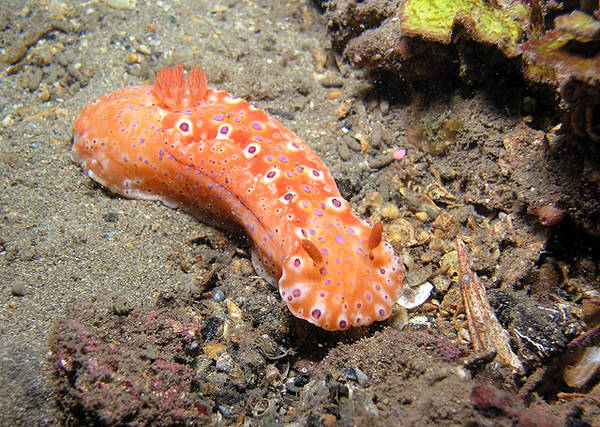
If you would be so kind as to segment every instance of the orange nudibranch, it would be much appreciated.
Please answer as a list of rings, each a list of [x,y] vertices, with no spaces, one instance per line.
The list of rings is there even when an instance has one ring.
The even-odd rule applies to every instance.
[[[241,226],[253,240],[253,262],[257,271],[272,283],[278,283],[280,295],[294,315],[327,330],[342,330],[386,319],[403,290],[404,266],[389,243],[383,241],[381,224],[371,225],[353,212],[348,202],[343,199],[327,167],[310,147],[291,131],[256,107],[223,91],[208,89],[204,72],[196,66],[186,78],[182,65],[160,70],[153,85],[129,87],[101,97],[87,105],[73,125],[72,159],[81,165],[90,177],[112,191],[125,197],[158,200],[171,207],[181,207],[201,219],[225,227]]]

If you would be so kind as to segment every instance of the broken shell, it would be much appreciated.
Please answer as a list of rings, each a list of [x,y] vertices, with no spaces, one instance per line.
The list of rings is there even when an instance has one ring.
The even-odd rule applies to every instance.
[[[403,294],[397,301],[399,305],[407,309],[411,309],[421,305],[430,297],[433,286],[430,282],[425,282],[419,286],[414,288],[405,287]]]
[[[281,374],[274,364],[268,364],[265,368],[265,380],[266,384],[270,385],[274,385],[279,382],[280,382],[282,378]]]
[[[563,380],[570,386],[576,388],[583,388],[588,382],[598,371],[600,367],[600,347],[588,347],[577,362],[573,365],[566,366],[563,372]]]
[[[226,346],[223,344],[209,344],[204,347],[203,351],[205,355],[210,357],[216,360],[226,349]]]
[[[600,325],[600,297],[584,297],[581,303],[583,311],[584,321],[589,328],[593,328]]]
[[[226,301],[228,312],[232,320],[236,323],[241,323],[242,321],[242,313],[240,309],[233,301],[228,298],[227,297]]]

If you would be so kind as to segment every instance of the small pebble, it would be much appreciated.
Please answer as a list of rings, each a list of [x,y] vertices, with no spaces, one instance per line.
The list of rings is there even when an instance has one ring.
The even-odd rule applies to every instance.
[[[213,290],[212,295],[213,293],[213,300],[217,302],[221,302],[225,300],[226,296],[224,292],[221,288],[217,287],[216,286]]]
[[[418,220],[422,222],[426,222],[429,219],[427,213],[425,212],[416,212],[414,215]]]
[[[373,130],[371,136],[371,146],[376,148],[380,146],[383,140],[383,129],[381,124],[379,123],[375,123],[373,127]]]
[[[27,84],[29,91],[34,92],[38,87],[42,79],[42,72],[40,68],[36,68],[33,72],[29,77],[29,82],[28,80]]]
[[[430,319],[426,316],[416,316],[412,318],[411,318],[408,323],[411,329],[415,331],[418,330],[424,330],[428,328],[430,324]]]
[[[389,110],[389,101],[386,99],[381,99],[379,104],[379,108],[381,112],[384,116],[388,114]]]
[[[337,150],[340,157],[343,161],[347,161],[351,158],[351,154],[346,143],[344,141],[340,141],[337,145]]]
[[[133,309],[129,306],[128,302],[125,298],[121,297],[118,297],[113,303],[113,312],[119,316],[125,316],[129,314]]]
[[[391,203],[387,203],[381,207],[380,211],[380,215],[384,218],[391,221],[397,219],[400,215],[400,213],[398,208],[395,204]]]
[[[141,62],[140,61],[138,55],[134,54],[135,53],[130,53],[125,59],[125,63],[128,65],[130,65]]]
[[[343,142],[345,142],[348,147],[349,148],[354,151],[359,152],[361,151],[361,144],[356,139],[351,136],[348,135],[343,138]]]
[[[105,3],[110,7],[117,9],[122,9],[131,10],[135,9],[137,1],[138,0],[104,0]]]
[[[369,379],[368,375],[367,375],[358,368],[354,367],[347,367],[340,370],[340,375],[347,379],[347,380],[357,382],[359,385],[364,386],[368,383]]]
[[[119,217],[118,213],[111,212],[111,213],[104,214],[102,217],[104,221],[108,222],[113,223],[117,222]]]
[[[11,286],[11,293],[12,295],[17,297],[21,297],[25,295],[25,287],[23,283],[21,282],[17,282]]]
[[[329,72],[324,73],[326,74],[321,74],[315,75],[316,80],[325,88],[338,87],[342,87],[344,83],[343,77],[335,73]]]
[[[49,100],[51,95],[49,90],[45,87],[43,87],[38,93],[38,98],[41,102],[45,102]]]
[[[336,111],[335,115],[337,120],[341,120],[347,116],[351,109],[351,105],[348,101],[344,101],[342,102],[341,102],[336,110]]]
[[[368,164],[371,169],[380,169],[390,164],[391,164],[394,159],[394,158],[388,155],[379,155],[369,160]]]

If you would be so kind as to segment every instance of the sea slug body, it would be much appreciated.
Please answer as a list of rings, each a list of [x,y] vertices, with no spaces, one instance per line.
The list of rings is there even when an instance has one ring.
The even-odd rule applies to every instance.
[[[203,71],[196,66],[185,78],[183,66],[161,69],[152,85],[131,87],[100,97],[85,107],[73,126],[72,159],[81,165],[90,177],[112,191],[126,197],[159,200],[171,207],[181,207],[203,220],[224,228],[243,228],[254,242],[253,261],[256,270],[270,282],[278,285],[280,295],[294,315],[327,330],[342,330],[386,319],[403,290],[404,266],[389,243],[383,241],[381,224],[371,225],[354,214],[348,202],[342,198],[328,169],[312,149],[296,135],[261,110],[225,92],[208,89]]]

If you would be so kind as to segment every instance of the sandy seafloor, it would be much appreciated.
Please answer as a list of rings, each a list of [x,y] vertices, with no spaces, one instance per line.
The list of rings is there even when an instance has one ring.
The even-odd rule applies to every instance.
[[[168,254],[196,234],[199,224],[193,217],[152,202],[128,201],[101,191],[69,158],[72,122],[89,100],[126,85],[133,85],[152,78],[154,72],[165,65],[197,63],[205,69],[211,86],[223,88],[264,108],[269,107],[289,114],[280,119],[317,148],[324,135],[323,124],[332,119],[336,104],[328,99],[326,90],[315,82],[312,51],[327,45],[326,28],[311,2],[245,1],[140,1],[134,10],[115,10],[100,2],[59,1],[2,1],[1,9],[10,9],[19,21],[20,31],[28,32],[54,17],[71,22],[79,29],[69,33],[52,32],[30,48],[48,55],[51,46],[61,41],[69,65],[80,64],[82,72],[93,74],[86,87],[42,103],[38,96],[39,89],[30,92],[24,85],[24,73],[0,77],[0,103],[3,122],[0,143],[2,249],[0,253],[0,424],[41,424],[57,422],[49,358],[48,337],[53,324],[66,312],[75,297],[85,299],[97,294],[119,294],[135,306],[153,304],[159,291],[177,283],[181,277],[166,273]],[[137,54],[147,66],[125,64],[129,54]],[[56,81],[42,81],[48,87],[65,78],[66,66],[59,66]],[[323,143],[318,151],[327,161],[333,151]],[[152,55],[139,54],[132,45],[144,44]],[[11,288],[23,286],[24,296],[15,298]],[[118,222],[107,222],[102,216],[118,214]]]
[[[65,420],[57,402],[55,374],[48,342],[50,332],[59,319],[69,315],[73,301],[89,301],[98,295],[125,302],[133,309],[143,310],[153,306],[159,293],[188,286],[193,277],[177,265],[177,257],[190,251],[190,242],[211,230],[186,213],[153,202],[118,198],[91,181],[69,157],[72,122],[91,99],[122,87],[150,81],[161,67],[182,62],[188,69],[196,63],[206,70],[209,86],[224,89],[263,108],[309,143],[327,164],[336,180],[349,180],[351,201],[356,208],[370,191],[380,190],[385,201],[402,199],[391,183],[394,166],[368,168],[374,152],[339,154],[338,141],[349,131],[339,119],[341,101],[335,91],[356,92],[366,82],[346,71],[344,75],[335,66],[325,18],[311,1],[219,1],[187,0],[139,1],[133,9],[115,9],[100,1],[34,1],[0,0],[3,54],[15,55],[22,40],[35,40],[22,49],[22,58],[0,77],[0,425],[54,425]],[[519,128],[519,119],[489,107],[485,98],[476,95],[466,101],[454,97],[449,107],[433,105],[441,111],[452,109],[463,117],[489,122],[466,130],[472,136],[458,141],[489,141],[489,158],[494,160],[504,134]],[[522,247],[513,242],[506,245],[517,254],[511,259],[499,255],[498,277],[504,280],[524,277],[519,271],[531,267],[549,235],[530,219],[520,216],[514,225],[530,233]],[[235,279],[246,286],[246,294],[261,293],[261,300],[285,312],[276,291],[263,285],[253,273]],[[395,116],[384,155],[406,145],[407,132],[400,118],[411,116],[409,112]],[[361,99],[353,107],[371,122],[379,120],[383,109],[361,106]],[[358,360],[362,349],[341,346],[335,350],[340,359]],[[423,160],[403,176],[426,174]],[[470,385],[454,403],[464,409]],[[471,200],[484,197],[488,187],[481,184]],[[440,396],[440,403],[451,397],[452,387],[448,387]],[[231,292],[229,296],[243,307],[248,306]],[[305,337],[298,341],[309,347],[312,340]],[[330,74],[324,81],[316,75],[324,71]],[[393,348],[389,333],[384,349]],[[379,349],[366,344],[365,354]],[[479,150],[470,159],[479,163]],[[379,367],[361,366],[366,372]],[[385,407],[388,397],[377,401]],[[484,178],[487,171],[478,163]]]

